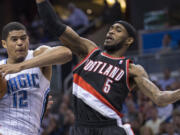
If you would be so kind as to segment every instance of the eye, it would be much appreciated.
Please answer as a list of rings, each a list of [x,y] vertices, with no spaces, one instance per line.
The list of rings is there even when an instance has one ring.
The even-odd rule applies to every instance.
[[[24,41],[26,40],[27,36],[22,36],[20,39]]]
[[[11,38],[12,41],[15,42],[19,39],[17,38]]]
[[[119,28],[115,29],[118,31],[116,32],[120,32],[123,31]]]

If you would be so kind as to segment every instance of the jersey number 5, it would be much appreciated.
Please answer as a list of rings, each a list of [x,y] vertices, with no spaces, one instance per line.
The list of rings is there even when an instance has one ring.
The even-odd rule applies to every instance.
[[[110,79],[108,77],[104,84],[103,91],[104,93],[108,94],[111,88],[111,84],[114,82]]]

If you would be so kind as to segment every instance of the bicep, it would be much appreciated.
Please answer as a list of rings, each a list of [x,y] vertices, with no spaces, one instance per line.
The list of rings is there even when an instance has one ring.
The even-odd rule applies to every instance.
[[[148,75],[144,68],[140,65],[138,65],[130,63],[129,67],[129,71],[130,77],[135,77],[142,76],[148,78],[150,77]]]
[[[155,102],[157,101],[157,98],[160,92],[159,88],[152,82],[149,79],[148,75],[142,66],[133,64],[131,64],[129,69],[130,77],[133,78],[133,81],[135,85],[137,88],[137,90],[139,90],[145,95]]]
[[[159,89],[154,83],[147,78],[143,76],[137,76],[139,77],[134,77],[134,80],[138,89],[139,90],[145,95],[151,99],[152,101],[156,103],[157,99],[160,94],[161,91]]]
[[[67,27],[64,33],[59,38],[63,43],[66,46],[71,49],[71,51],[82,58],[86,57],[86,55],[90,53],[95,47],[96,49],[96,44],[89,40],[81,37],[73,30],[68,26]]]

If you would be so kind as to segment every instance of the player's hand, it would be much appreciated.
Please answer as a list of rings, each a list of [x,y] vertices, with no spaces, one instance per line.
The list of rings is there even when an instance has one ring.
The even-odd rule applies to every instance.
[[[0,74],[4,75],[2,76],[4,77],[8,74],[16,73],[21,71],[21,67],[20,64],[3,64],[5,65],[0,65]]]
[[[130,64],[129,70],[130,76],[141,77],[139,76],[149,78],[147,73],[141,65]]]

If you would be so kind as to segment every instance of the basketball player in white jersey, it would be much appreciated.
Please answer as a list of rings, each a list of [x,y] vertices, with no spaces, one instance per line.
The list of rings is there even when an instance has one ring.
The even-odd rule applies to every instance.
[[[37,66],[43,61],[37,61],[35,67],[25,70],[23,70],[17,73],[5,75],[5,80],[6,78],[8,86],[7,93],[0,100],[0,134],[7,135],[38,135],[41,123],[42,118],[46,108],[47,103],[47,99],[49,91],[50,83],[52,72],[52,66],[42,67]],[[71,60],[71,51],[64,47],[55,47],[53,48],[45,46],[40,47],[34,51],[28,49],[29,47],[29,39],[26,28],[21,24],[17,22],[12,22],[4,26],[2,33],[2,43],[3,47],[7,50],[8,55],[8,59],[1,60],[0,65],[5,64],[16,64],[33,58],[37,56],[40,58],[42,54],[48,54],[47,60],[51,61],[51,65],[54,64],[63,64],[70,60]],[[46,65],[49,65],[48,61]]]

